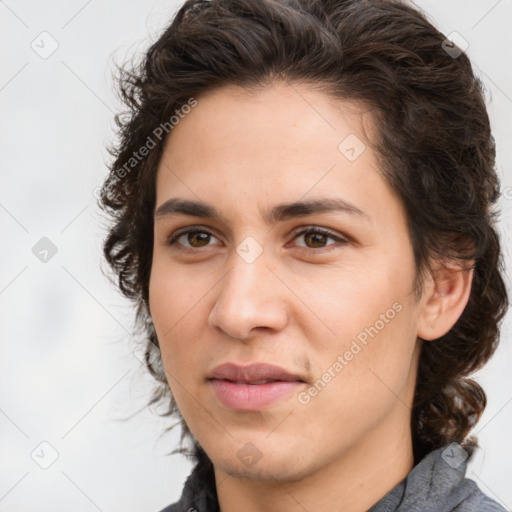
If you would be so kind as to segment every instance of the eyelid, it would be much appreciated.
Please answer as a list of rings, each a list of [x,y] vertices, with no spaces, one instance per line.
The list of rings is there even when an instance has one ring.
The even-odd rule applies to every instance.
[[[323,234],[339,241],[344,241],[348,242],[350,240],[346,236],[338,233],[327,228],[325,228],[315,225],[305,225],[307,226],[302,226],[292,231],[291,235],[295,237],[308,232],[314,232],[318,233]]]

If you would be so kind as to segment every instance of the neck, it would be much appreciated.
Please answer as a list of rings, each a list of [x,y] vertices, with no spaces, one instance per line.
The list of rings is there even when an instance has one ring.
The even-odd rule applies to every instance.
[[[346,450],[330,463],[296,481],[279,481],[275,479],[257,480],[233,477],[214,467],[219,505],[221,512],[258,512],[262,510],[269,512],[302,512],[306,510],[330,510],[338,512],[360,512],[368,509],[407,476],[414,464],[410,426],[410,412],[402,403],[398,403],[394,421],[387,422],[371,432],[360,442]]]

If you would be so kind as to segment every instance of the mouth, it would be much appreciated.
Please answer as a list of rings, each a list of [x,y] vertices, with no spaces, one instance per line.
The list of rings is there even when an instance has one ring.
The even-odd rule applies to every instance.
[[[216,398],[221,405],[232,410],[245,411],[258,411],[275,403],[303,387],[306,382],[302,377],[277,366],[258,362],[248,366],[243,366],[232,363],[228,363],[216,367],[210,374],[207,380]]]
[[[288,382],[275,379],[274,380],[270,379],[265,380],[253,381],[249,382],[243,381],[234,381],[227,379],[210,379],[213,380],[224,380],[228,382],[231,382],[235,384],[244,385],[257,385],[266,384],[270,382]]]

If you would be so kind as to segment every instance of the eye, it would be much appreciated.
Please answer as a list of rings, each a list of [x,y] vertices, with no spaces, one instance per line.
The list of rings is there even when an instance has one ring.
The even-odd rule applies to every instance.
[[[321,228],[315,227],[307,227],[299,231],[294,233],[294,239],[298,239],[304,236],[305,245],[301,245],[297,246],[302,250],[311,251],[311,250],[320,249],[337,244],[326,244],[327,240],[330,239],[343,245],[348,244],[348,240],[338,236],[331,232]],[[312,248],[309,244],[313,245]]]
[[[175,245],[177,241],[178,245],[184,247],[176,247],[177,250],[192,250],[196,248],[206,247],[210,237],[214,237],[214,235],[208,231],[203,229],[191,228],[186,230],[180,231],[173,235],[171,237],[168,241],[168,245]],[[183,238],[189,245],[184,244],[178,241]]]
[[[318,250],[323,249],[332,245],[345,245],[349,243],[346,239],[339,236],[325,229],[310,226],[297,231],[293,235],[293,240],[304,237],[305,244],[296,246],[301,250],[309,252],[319,252]],[[179,231],[171,236],[168,241],[168,245],[174,245],[176,250],[181,251],[192,251],[206,247],[208,247],[211,237],[216,238],[210,231],[194,227]],[[327,244],[329,239],[333,240],[335,243]]]

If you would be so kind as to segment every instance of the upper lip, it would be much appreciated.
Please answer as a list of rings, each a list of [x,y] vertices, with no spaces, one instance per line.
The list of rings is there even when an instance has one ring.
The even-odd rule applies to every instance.
[[[264,363],[255,363],[243,366],[233,363],[225,363],[214,368],[210,373],[208,379],[217,379],[248,383],[256,381],[265,380],[294,381],[306,382],[297,374],[291,373],[276,365]]]

